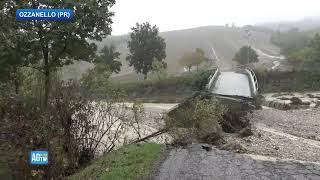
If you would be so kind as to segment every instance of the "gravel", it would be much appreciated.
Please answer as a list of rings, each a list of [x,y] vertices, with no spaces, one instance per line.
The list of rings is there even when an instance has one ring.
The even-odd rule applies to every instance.
[[[252,123],[253,136],[242,138],[231,136],[227,137],[227,141],[234,143],[241,144],[246,151],[246,153],[269,156],[284,159],[290,159],[314,162],[320,162],[320,136],[319,132],[320,116],[320,109],[304,110],[283,111],[272,109],[264,109],[253,112],[249,117]]]
[[[272,109],[265,109],[256,111],[252,114],[250,118],[252,123],[262,123],[269,127],[271,127],[277,130],[296,136],[320,141],[320,109],[297,110],[284,111]]]

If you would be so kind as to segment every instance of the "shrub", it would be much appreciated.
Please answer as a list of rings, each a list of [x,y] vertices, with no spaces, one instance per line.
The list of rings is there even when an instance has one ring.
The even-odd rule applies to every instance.
[[[51,92],[47,109],[43,109],[33,103],[30,104],[24,97],[10,96],[0,96],[0,154],[4,160],[8,163],[11,173],[15,179],[59,179],[74,173],[78,169],[87,164],[99,153],[108,153],[116,147],[119,141],[120,136],[125,132],[129,125],[139,128],[136,123],[139,123],[140,106],[134,106],[133,110],[128,109],[125,103],[119,103],[117,95],[102,103],[96,103],[82,98],[77,84],[71,82],[69,83],[60,83],[53,86]],[[49,150],[49,165],[45,166],[31,166],[28,161],[28,157],[31,150]],[[134,118],[134,123],[130,122]]]
[[[219,139],[222,131],[220,124],[223,120],[223,115],[225,111],[225,107],[219,103],[215,98],[207,99],[203,99],[198,98],[187,101],[181,105],[175,110],[169,114],[169,116],[166,120],[166,126],[170,131],[173,136],[177,142],[181,142],[182,138],[184,142],[191,139],[206,140],[210,137],[214,137]]]

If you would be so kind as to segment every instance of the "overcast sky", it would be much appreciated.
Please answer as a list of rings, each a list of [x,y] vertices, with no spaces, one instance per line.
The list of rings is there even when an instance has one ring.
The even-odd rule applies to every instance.
[[[118,35],[127,33],[130,31],[130,27],[134,26],[137,21],[141,23],[147,21],[158,26],[161,31],[165,31],[182,29],[201,26],[214,25],[223,25],[234,22],[237,25],[254,24],[262,22],[267,22],[302,19],[305,17],[320,16],[320,0],[116,0],[116,5],[112,9],[115,14],[113,26],[113,35]]]

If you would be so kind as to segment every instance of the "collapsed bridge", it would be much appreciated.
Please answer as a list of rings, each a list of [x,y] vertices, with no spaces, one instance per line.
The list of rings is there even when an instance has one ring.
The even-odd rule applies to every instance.
[[[250,99],[255,98],[258,94],[258,83],[257,78],[255,74],[250,68],[246,67],[240,67],[235,71],[225,71],[221,72],[218,68],[214,71],[209,78],[209,82],[206,87],[207,92],[214,94],[212,95],[221,96],[225,96],[242,98],[246,98]]]
[[[168,114],[169,116],[183,121],[183,111],[192,109],[195,110],[195,99],[205,99],[216,98],[219,102],[225,106],[227,110],[224,115],[225,123],[221,125],[226,132],[235,132],[241,130],[249,125],[249,121],[245,120],[245,117],[249,111],[256,109],[259,106],[257,102],[258,92],[258,82],[257,78],[255,74],[250,68],[246,67],[240,67],[235,70],[231,71],[220,71],[218,68],[212,71],[205,89],[203,91],[195,93],[193,96],[187,99],[181,103],[175,108],[171,110]]]

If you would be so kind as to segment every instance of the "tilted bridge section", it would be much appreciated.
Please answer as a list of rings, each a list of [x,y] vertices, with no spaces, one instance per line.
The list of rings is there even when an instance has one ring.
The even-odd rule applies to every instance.
[[[218,68],[214,71],[213,72],[209,78],[209,82],[206,87],[206,91],[212,94],[213,95],[220,96],[244,98],[251,99],[255,98],[258,94],[259,87],[257,78],[253,70],[248,67],[238,67],[237,70],[233,71],[220,71]]]
[[[243,120],[249,111],[253,110],[259,107],[259,103],[257,103],[258,92],[259,88],[257,78],[254,72],[250,68],[246,67],[240,67],[235,70],[231,71],[220,71],[219,69],[213,70],[208,80],[205,90],[196,93],[191,97],[186,99],[168,112],[169,117],[173,119],[180,120],[182,123],[186,117],[185,111],[196,110],[196,100],[209,99],[214,98],[218,100],[221,104],[225,106],[225,111],[223,116],[224,120],[221,125],[225,132],[236,132],[248,126],[250,121],[245,121]]]

